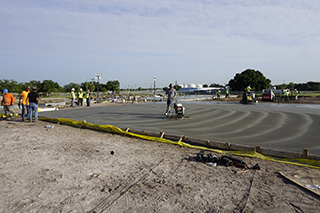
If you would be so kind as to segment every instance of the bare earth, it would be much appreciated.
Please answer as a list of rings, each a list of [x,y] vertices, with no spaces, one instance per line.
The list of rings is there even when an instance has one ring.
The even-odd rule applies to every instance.
[[[1,136],[0,143],[0,212],[320,212],[320,200],[318,196],[294,184],[281,176],[278,172],[294,172],[299,169],[311,175],[316,169],[301,167],[249,158],[236,157],[245,161],[250,167],[258,163],[262,170],[249,170],[244,173],[235,173],[244,169],[242,168],[219,166],[215,167],[193,160],[199,150],[176,146],[89,130],[43,122],[31,123],[21,122],[19,118],[13,118],[10,122],[0,121]],[[53,129],[45,129],[45,125],[54,125]],[[212,153],[220,158],[220,154]]]

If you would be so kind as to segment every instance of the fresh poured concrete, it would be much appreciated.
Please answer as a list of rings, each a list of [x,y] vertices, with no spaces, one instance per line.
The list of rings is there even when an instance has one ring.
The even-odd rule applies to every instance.
[[[84,120],[91,123],[113,125],[122,128],[126,128],[156,132],[163,131],[168,134],[182,135],[194,138],[248,145],[252,146],[259,145],[262,147],[297,152],[302,153],[303,148],[309,148],[310,154],[320,155],[320,105],[288,104],[268,104],[244,105],[236,103],[206,102],[182,102],[190,119],[182,119],[178,120],[166,118],[163,114],[166,108],[166,103],[124,104],[101,104],[100,106],[88,107],[82,107],[71,109],[67,109],[50,112],[41,112],[38,116],[43,116],[57,118],[68,118],[81,121]]]

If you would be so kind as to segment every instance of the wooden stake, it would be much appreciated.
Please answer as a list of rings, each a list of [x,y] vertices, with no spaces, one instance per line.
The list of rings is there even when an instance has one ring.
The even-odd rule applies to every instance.
[[[129,128],[126,128],[126,130],[124,134],[125,136],[126,134],[129,130]]]
[[[303,151],[303,158],[306,158],[306,160],[309,156],[309,152],[308,148],[304,148]]]
[[[165,133],[166,132],[160,132],[161,135],[160,138],[164,138],[163,137]]]
[[[261,151],[261,147],[256,145],[254,147],[254,152],[260,153]]]
[[[230,143],[225,143],[226,147],[226,150],[229,150],[230,148]]]

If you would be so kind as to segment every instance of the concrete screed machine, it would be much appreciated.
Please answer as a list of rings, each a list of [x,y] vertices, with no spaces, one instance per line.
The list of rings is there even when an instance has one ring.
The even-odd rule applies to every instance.
[[[185,115],[185,107],[182,107],[184,106],[180,103],[174,103],[174,107],[176,114],[177,118],[183,118]]]
[[[188,118],[187,119],[191,117],[189,115],[188,117],[185,113],[185,107],[180,103],[175,102],[174,104],[173,102],[173,107],[175,111],[175,115],[171,114],[167,114],[166,116],[171,118],[172,119],[184,119]]]
[[[245,89],[244,88],[243,96],[241,100],[240,101],[241,104],[254,104],[259,102],[256,100],[254,91],[248,91]]]

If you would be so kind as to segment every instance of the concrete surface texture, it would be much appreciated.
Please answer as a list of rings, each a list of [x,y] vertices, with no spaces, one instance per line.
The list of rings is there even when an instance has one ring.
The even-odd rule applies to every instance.
[[[208,140],[253,146],[258,145],[262,147],[297,152],[302,153],[303,148],[308,148],[311,154],[320,155],[320,147],[319,143],[320,135],[320,105],[288,104],[271,104],[242,105],[237,103],[205,102],[182,102],[190,119],[184,119],[176,120],[163,116],[167,105],[163,103],[125,104],[103,104],[93,107],[82,107],[51,112],[44,112],[39,114],[42,116],[57,118],[68,118],[76,120],[85,120],[91,123],[113,125],[122,128],[126,128],[156,132],[163,131],[168,134],[181,135],[199,139],[204,139]]]

